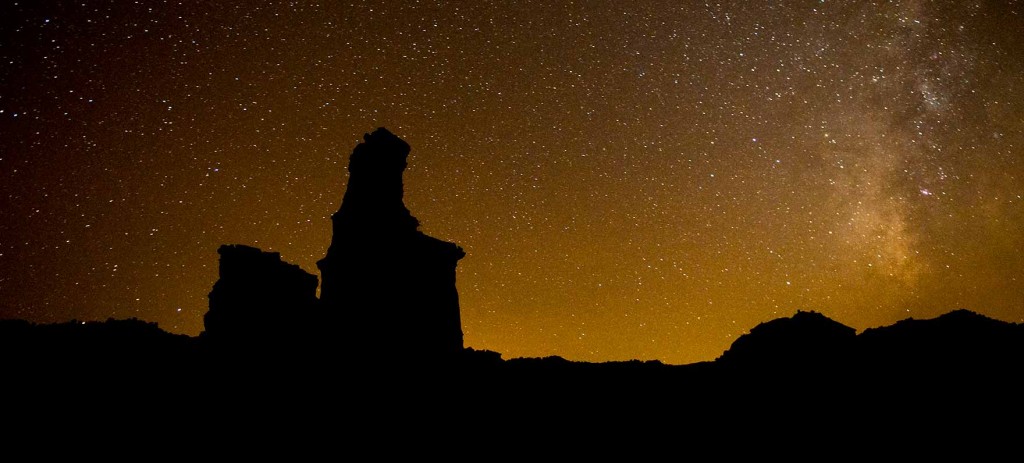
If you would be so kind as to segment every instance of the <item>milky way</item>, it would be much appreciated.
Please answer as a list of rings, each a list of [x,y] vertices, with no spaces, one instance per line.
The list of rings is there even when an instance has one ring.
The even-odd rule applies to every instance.
[[[773,7],[754,2],[360,2],[349,4],[218,2],[7,2],[0,22],[0,316],[44,322],[138,317],[177,333],[199,334],[222,243],[243,243],[275,251],[313,274],[330,241],[330,214],[338,208],[345,186],[347,156],[364,133],[384,125],[413,146],[405,178],[406,202],[426,233],[465,247],[458,275],[466,345],[511,357],[559,355],[576,360],[657,359],[675,364],[715,359],[739,336],[760,322],[812,309],[858,329],[965,308],[1008,321],[1024,322],[1024,130],[1024,9],[1019,2],[793,2]]]

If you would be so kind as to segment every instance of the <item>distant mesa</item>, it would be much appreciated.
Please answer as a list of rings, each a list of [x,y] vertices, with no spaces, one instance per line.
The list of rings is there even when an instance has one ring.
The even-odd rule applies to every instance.
[[[220,341],[245,345],[281,341],[293,346],[314,339],[333,339],[331,346],[350,359],[394,358],[426,362],[450,358],[461,353],[464,347],[456,280],[456,264],[466,254],[458,245],[428,236],[418,230],[419,222],[404,205],[403,175],[410,150],[408,143],[381,127],[358,143],[350,157],[348,186],[339,209],[332,217],[334,235],[325,257],[317,263],[323,279],[318,301],[315,294],[317,279],[294,265],[283,262],[277,253],[268,253],[244,245],[221,246],[220,278],[210,295],[210,310],[205,319],[206,335],[215,346]]]

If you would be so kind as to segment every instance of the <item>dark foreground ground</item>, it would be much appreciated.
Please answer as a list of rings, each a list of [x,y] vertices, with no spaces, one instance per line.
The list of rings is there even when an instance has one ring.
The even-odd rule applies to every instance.
[[[314,447],[334,441],[360,447],[373,442],[392,442],[374,447],[386,455],[410,450],[402,441],[470,447],[488,442],[505,445],[550,442],[564,448],[586,442],[588,452],[618,442],[617,437],[650,439],[650,448],[712,444],[725,455],[748,454],[750,442],[768,440],[796,452],[805,440],[848,449],[893,447],[934,451],[945,448],[1014,449],[1016,459],[1022,439],[1022,373],[1024,346],[1021,325],[992,320],[964,310],[930,320],[910,320],[859,334],[813,311],[756,326],[714,362],[677,366],[651,362],[578,363],[558,358],[504,360],[498,353],[468,349],[448,359],[415,360],[392,352],[383,357],[370,350],[356,354],[320,347],[315,351],[283,347],[215,348],[203,339],[170,334],[138,320],[37,325],[19,321],[0,321],[3,412],[9,442],[19,435],[105,434],[109,438],[132,436],[170,445],[178,439],[208,439],[211,446],[242,439],[247,450],[297,439]]]

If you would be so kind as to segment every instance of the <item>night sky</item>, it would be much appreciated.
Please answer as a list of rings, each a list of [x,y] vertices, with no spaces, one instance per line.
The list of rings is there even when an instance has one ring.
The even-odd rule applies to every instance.
[[[384,126],[411,144],[404,199],[426,233],[464,247],[458,278],[466,346],[501,352],[505,358],[556,355],[586,361],[656,359],[675,364],[714,359],[757,323],[812,309],[859,330],[966,308],[1004,321],[1024,320],[1024,4],[1009,2],[768,2],[321,2],[79,1],[3,1],[0,23],[0,317],[46,322],[137,317],[174,332],[198,335],[217,273],[218,245],[239,242],[274,251],[313,274],[330,241],[330,216],[339,206],[347,180],[347,157],[365,132]]]

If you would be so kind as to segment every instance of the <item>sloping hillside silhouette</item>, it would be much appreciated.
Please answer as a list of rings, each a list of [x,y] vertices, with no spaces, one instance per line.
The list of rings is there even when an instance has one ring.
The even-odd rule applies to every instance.
[[[717,361],[725,367],[737,369],[770,369],[787,370],[810,367],[820,371],[831,369],[850,362],[855,348],[856,330],[828,318],[817,312],[798,311],[793,317],[776,319],[756,326],[749,333],[739,337]]]
[[[860,367],[884,372],[889,375],[902,378],[919,377],[945,377],[960,381],[986,380],[979,375],[1016,376],[1015,370],[1024,358],[1024,325],[1005,323],[961,308],[935,318],[926,320],[906,319],[889,326],[867,329],[858,336],[858,350]]]
[[[1009,366],[1024,360],[1024,325],[999,321],[961,308],[933,319],[906,319],[889,326],[868,329],[857,335],[853,329],[815,312],[798,311],[793,317],[764,322],[740,337],[714,362],[729,370],[765,370],[823,372],[839,370],[865,375],[880,375],[909,377],[924,374],[959,374],[1009,370]]]
[[[139,373],[178,370],[198,360],[201,356],[198,339],[183,335],[169,333],[159,328],[157,324],[132,318],[124,320],[109,319],[104,322],[82,322],[75,320],[62,323],[38,324],[20,320],[0,320],[0,350],[3,361],[0,368],[8,378],[18,378],[28,374],[39,375],[40,379],[49,376],[68,376],[87,371],[93,373],[120,376],[130,372]]]

